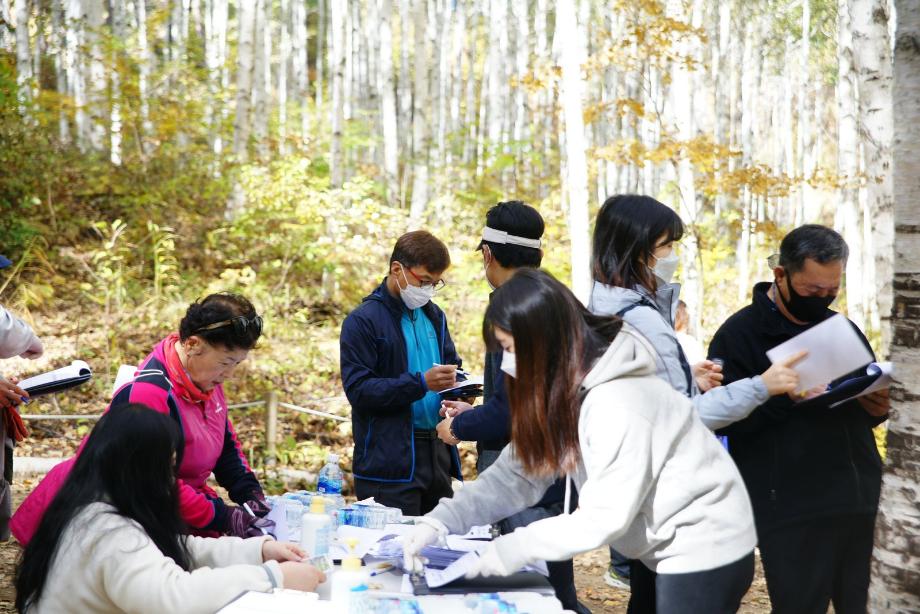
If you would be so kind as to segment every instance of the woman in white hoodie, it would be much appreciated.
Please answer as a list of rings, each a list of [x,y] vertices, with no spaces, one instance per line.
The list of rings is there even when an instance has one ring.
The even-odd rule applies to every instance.
[[[491,523],[535,503],[556,476],[569,476],[579,491],[579,508],[573,512],[542,520],[492,541],[479,557],[478,575],[508,575],[535,560],[562,560],[607,544],[658,572],[655,585],[658,613],[735,613],[752,580],[756,537],[749,498],[734,463],[703,423],[689,400],[657,376],[653,348],[619,318],[591,315],[565,286],[543,271],[522,270],[493,294],[486,316],[485,335],[488,344],[504,349],[502,368],[507,374],[512,423],[512,441],[492,467],[423,517],[405,543],[406,565],[416,566],[419,550],[447,533],[463,533],[471,526]]]
[[[263,537],[244,539],[233,537],[206,538],[183,535],[175,468],[179,431],[172,418],[137,403],[112,407],[96,424],[64,485],[54,498],[22,556],[16,572],[16,608],[21,612],[32,614],[47,612],[214,612],[247,590],[267,591],[277,586],[311,591],[326,578],[321,572],[301,560],[304,554],[298,547]]]

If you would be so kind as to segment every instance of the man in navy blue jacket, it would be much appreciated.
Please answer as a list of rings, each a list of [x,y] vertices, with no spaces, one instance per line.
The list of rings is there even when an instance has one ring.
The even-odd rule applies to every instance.
[[[399,508],[407,515],[423,515],[435,507],[441,497],[452,496],[451,475],[460,479],[460,464],[456,448],[439,441],[435,428],[439,420],[440,398],[437,392],[456,386],[456,369],[462,365],[448,330],[445,314],[430,300],[445,283],[441,277],[450,264],[450,255],[444,243],[426,231],[413,231],[399,238],[391,255],[388,276],[344,321],[340,337],[340,363],[344,390],[351,405],[354,442],[353,470],[357,498],[371,497],[385,505]]]

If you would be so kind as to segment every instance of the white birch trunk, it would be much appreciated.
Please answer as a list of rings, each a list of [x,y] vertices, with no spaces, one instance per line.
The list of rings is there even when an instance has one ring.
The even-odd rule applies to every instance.
[[[85,21],[81,0],[65,0],[65,58],[64,63],[70,95],[73,99],[76,142],[80,151],[85,151],[88,140],[88,124],[86,92],[85,85],[85,70],[81,50],[84,40]]]
[[[850,18],[853,38],[854,64],[858,77],[859,119],[862,144],[864,170],[867,180],[865,196],[871,222],[871,241],[867,251],[874,254],[874,264],[869,273],[870,281],[874,280],[877,299],[877,312],[872,314],[872,324],[880,329],[882,353],[886,353],[891,334],[889,328],[893,289],[892,284],[893,238],[894,230],[891,170],[891,144],[893,133],[891,109],[891,91],[892,73],[887,0],[851,0],[850,5]]]
[[[26,121],[31,123],[31,111],[30,107],[33,96],[33,71],[29,32],[29,22],[32,0],[17,0],[15,5],[16,17],[16,61],[17,70],[16,77],[19,106],[19,113]]]
[[[234,130],[233,152],[239,161],[244,162],[248,159],[248,146],[251,127],[251,103],[253,84],[253,74],[255,55],[255,25],[257,4],[249,0],[238,0],[237,12],[238,24],[237,77],[236,112]]]
[[[484,163],[487,167],[491,165],[495,158],[495,153],[501,150],[502,136],[502,123],[507,101],[503,98],[502,93],[507,79],[504,69],[507,59],[505,52],[507,48],[507,0],[491,0],[488,24],[489,40],[488,71],[487,126],[486,159]]]
[[[101,39],[101,31],[105,21],[105,14],[102,0],[87,0],[86,5],[86,26],[85,37],[89,63],[88,86],[88,96],[89,120],[87,127],[87,139],[91,147],[97,152],[105,151],[107,134],[106,123],[108,117],[106,69],[105,65],[103,43]]]
[[[145,152],[145,138],[152,132],[153,128],[149,115],[148,89],[150,70],[150,58],[148,49],[146,0],[136,0],[135,4],[137,24],[138,83],[139,107],[139,113],[141,121],[140,134],[140,150]]]
[[[330,25],[332,42],[332,47],[329,52],[330,57],[331,102],[330,111],[332,132],[331,137],[330,170],[331,184],[333,188],[341,188],[344,182],[344,153],[342,141],[344,126],[344,88],[346,57],[346,13],[348,6],[346,2],[333,0],[330,4],[331,21]]]
[[[850,249],[846,270],[846,294],[848,315],[862,330],[866,330],[866,302],[867,296],[863,272],[862,222],[858,198],[857,179],[859,171],[857,115],[858,111],[856,75],[853,66],[853,47],[847,0],[838,0],[838,71],[837,104],[838,140],[837,172],[845,181],[839,190],[839,205],[842,216],[843,233]]]
[[[380,92],[380,110],[383,145],[384,173],[388,201],[393,205],[399,200],[399,149],[396,101],[396,87],[394,77],[392,35],[392,0],[379,0],[379,20],[380,50],[378,78],[378,88]]]
[[[114,165],[120,165],[122,161],[122,124],[121,107],[122,103],[121,88],[121,76],[119,72],[118,51],[113,49],[111,58],[110,81],[110,94],[111,102],[109,132],[109,154],[110,162]],[[110,0],[110,18],[112,33],[116,40],[121,41],[125,40],[127,36],[127,28],[124,11],[123,0]]]
[[[527,123],[530,117],[530,113],[527,107],[527,95],[524,85],[519,81],[527,74],[530,57],[530,36],[528,8],[527,0],[513,0],[512,10],[515,18],[516,29],[515,48],[515,75],[519,82],[514,91],[514,120],[511,138],[519,152],[518,156],[516,178],[523,172],[523,154],[526,150],[524,144],[527,137],[526,132]],[[520,180],[515,182],[520,185]]]
[[[556,38],[560,43],[560,64],[562,72],[561,97],[565,125],[566,191],[568,198],[568,217],[571,245],[572,290],[582,302],[587,303],[591,287],[588,221],[588,181],[582,104],[584,83],[581,73],[581,67],[585,60],[583,47],[579,41],[575,6],[573,0],[562,0],[556,3]]]
[[[315,59],[315,71],[316,75],[315,82],[315,112],[322,117],[321,112],[323,104],[323,89],[324,87],[323,70],[325,59],[323,51],[324,40],[327,40],[326,31],[326,0],[317,0],[318,14]],[[328,48],[326,55],[331,52]]]
[[[428,50],[426,30],[427,24],[427,0],[416,0],[413,11],[414,45],[414,81],[413,104],[413,138],[412,193],[410,209],[410,228],[417,228],[421,223],[428,203],[429,143],[430,136],[429,121],[429,107],[430,103]]]
[[[898,126],[893,143],[893,165],[891,182],[894,190],[894,219],[897,224],[894,247],[894,314],[892,336],[891,360],[895,361],[897,378],[892,388],[892,412],[888,422],[887,455],[876,527],[869,609],[873,613],[920,612],[920,506],[920,472],[916,471],[920,463],[920,345],[917,334],[920,310],[916,289],[920,283],[920,174],[920,4],[913,0],[896,0],[897,28],[895,36],[893,78],[893,120]]]
[[[227,26],[229,15],[229,0],[206,0],[204,20],[205,38],[205,61],[208,74],[208,98],[205,110],[205,120],[207,124],[212,151],[216,155],[221,155],[223,151],[222,116],[220,98],[221,92],[225,86],[224,81],[226,57],[227,31]]]
[[[266,161],[269,155],[268,128],[271,111],[272,89],[273,11],[273,0],[258,0],[256,12],[255,38],[256,55],[254,73],[253,96],[253,134],[259,158]]]
[[[52,7],[52,31],[53,45],[55,49],[54,59],[56,90],[61,96],[67,96],[70,90],[67,80],[67,72],[65,67],[66,43],[66,34],[64,22],[64,13],[65,9],[63,0],[54,0]],[[62,104],[58,114],[58,134],[60,141],[64,144],[70,144],[70,129],[68,116]]]
[[[810,31],[811,19],[810,0],[802,2],[802,18],[801,22],[802,36],[800,43],[799,74],[797,109],[798,123],[797,139],[798,143],[797,152],[797,171],[801,177],[807,179],[811,173],[806,152],[807,146],[807,138],[810,133],[809,118],[807,110],[807,103],[810,93],[809,63],[810,51]],[[810,192],[808,185],[803,181],[799,186],[796,219],[796,226],[806,222],[805,206]]]
[[[297,26],[291,20],[290,0],[281,0],[280,7],[280,40],[278,70],[278,108],[279,112],[278,125],[279,153],[284,156],[287,152],[287,136],[288,74],[291,55],[291,37],[289,28]]]

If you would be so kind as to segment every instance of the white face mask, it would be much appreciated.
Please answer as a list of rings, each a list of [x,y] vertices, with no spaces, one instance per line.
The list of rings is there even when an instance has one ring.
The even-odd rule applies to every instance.
[[[651,268],[652,272],[662,281],[666,284],[671,283],[674,275],[679,265],[679,257],[673,249],[667,257],[660,258],[656,258],[656,265]]]
[[[492,284],[488,277],[488,263],[483,258],[483,269],[485,278],[489,286],[491,291],[496,290],[496,286]],[[484,245],[483,250],[484,254],[486,248]]]
[[[513,378],[516,378],[516,358],[514,353],[507,350],[503,351],[502,361],[500,367],[501,371]]]
[[[406,306],[410,311],[421,307],[427,304],[434,296],[436,292],[434,286],[422,287],[413,286],[409,283],[404,270],[401,266],[402,275],[407,284],[405,288],[400,287],[400,296]]]

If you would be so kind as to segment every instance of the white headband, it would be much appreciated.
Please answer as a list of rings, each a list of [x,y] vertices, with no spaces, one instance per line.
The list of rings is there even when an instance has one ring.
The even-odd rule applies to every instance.
[[[532,239],[508,234],[506,231],[497,230],[486,226],[483,231],[481,240],[495,243],[519,245],[525,247],[537,249],[541,248],[541,239]]]

